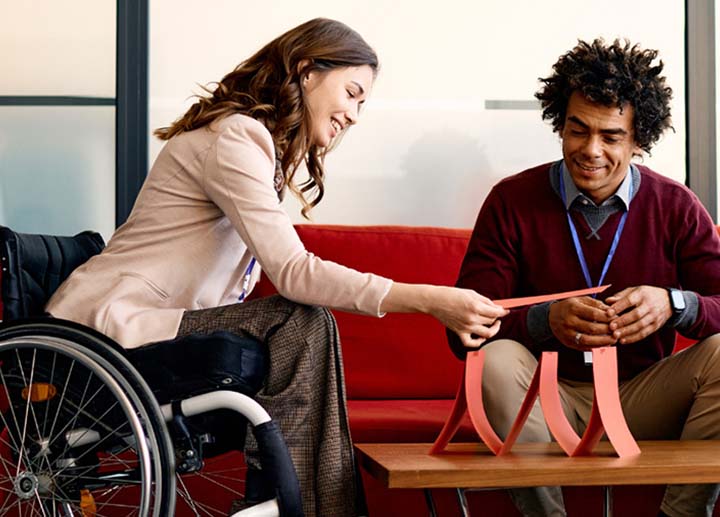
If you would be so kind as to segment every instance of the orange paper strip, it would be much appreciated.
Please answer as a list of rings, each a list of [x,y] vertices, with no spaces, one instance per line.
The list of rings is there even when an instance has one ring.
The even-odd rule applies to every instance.
[[[595,447],[601,439],[605,431],[598,402],[597,394],[597,390],[594,391],[593,404],[587,426],[580,442],[570,456],[586,456],[591,455]]]
[[[526,297],[503,299],[495,300],[492,302],[507,309],[557,300],[573,297],[590,295],[602,292],[609,287],[610,284],[586,289],[562,292],[545,295]]]
[[[577,434],[569,422],[563,410],[561,401],[557,374],[558,360],[558,352],[543,352],[538,367],[540,371],[540,401],[546,423],[552,435],[563,450],[571,457],[581,441],[581,439]]]
[[[619,392],[617,361],[617,351],[615,347],[593,348],[593,369],[595,397],[602,424],[609,440],[620,457],[628,457],[638,455],[641,451],[629,429],[621,407]]]
[[[510,430],[498,455],[505,454],[509,452],[516,441],[524,425],[532,410],[539,393],[540,373],[540,368],[537,368],[534,374],[523,402],[514,422]]]
[[[451,413],[430,451],[430,454],[437,454],[443,451],[459,428],[463,417],[467,411],[467,403],[465,395],[465,371],[463,373],[456,397],[451,410]]]
[[[503,441],[495,432],[490,423],[485,410],[482,395],[482,376],[484,364],[484,359],[485,351],[481,350],[470,352],[467,357],[466,363],[465,382],[465,395],[467,402],[467,406],[470,418],[476,431],[482,440],[495,455],[499,454],[503,446]]]
[[[495,433],[487,417],[482,398],[482,375],[484,363],[484,349],[468,353],[466,366],[450,416],[429,453],[436,454],[442,452],[458,429],[463,416],[468,412],[474,428],[481,439],[495,455],[503,455],[510,451],[527,419],[536,399],[539,395],[545,419],[549,429],[562,449],[570,456],[590,455],[605,432],[619,457],[627,457],[639,454],[640,450],[628,427],[621,408],[618,384],[616,348],[611,346],[593,349],[594,399],[589,421],[582,438],[577,435],[564,414],[560,400],[557,373],[558,359],[557,352],[543,352],[525,398],[507,437],[504,441]]]

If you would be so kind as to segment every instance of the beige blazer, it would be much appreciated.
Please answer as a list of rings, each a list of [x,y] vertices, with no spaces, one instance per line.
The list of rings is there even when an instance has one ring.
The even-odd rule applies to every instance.
[[[175,337],[184,311],[237,303],[246,269],[253,255],[281,295],[297,302],[380,316],[380,303],[393,284],[389,279],[356,271],[319,258],[306,251],[285,211],[281,208],[273,185],[275,157],[271,135],[261,123],[247,116],[235,114],[204,128],[181,134],[168,141],[155,162],[141,190],[129,219],[114,234],[104,251],[76,270],[60,287],[46,307],[53,316],[72,320],[92,327],[116,340],[127,349]],[[253,269],[250,285],[251,290],[260,274],[260,266]]]

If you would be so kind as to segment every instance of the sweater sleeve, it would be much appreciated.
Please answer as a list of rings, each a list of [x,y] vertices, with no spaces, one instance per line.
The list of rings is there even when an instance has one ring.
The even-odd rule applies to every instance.
[[[692,324],[677,329],[686,337],[700,340],[720,331],[720,239],[715,225],[706,211],[694,194],[688,193],[693,198],[685,205],[684,220],[680,223],[676,250],[680,288],[697,293],[698,303],[697,316]]]
[[[520,275],[519,250],[519,233],[517,213],[510,208],[503,195],[501,183],[492,189],[480,211],[464,258],[456,285],[463,288],[469,288],[493,300],[513,297],[516,293]],[[534,342],[528,330],[528,307],[513,310],[502,319],[500,331],[493,339],[509,338],[520,342],[532,349]],[[459,358],[463,359],[468,351],[453,332],[447,331],[448,339],[453,353]]]
[[[270,134],[262,124],[249,117],[241,117],[238,121],[223,130],[209,154],[205,167],[204,187],[208,196],[225,214],[280,294],[294,301],[372,315],[381,316],[380,304],[392,285],[390,280],[373,274],[363,273],[317,257],[307,251],[298,236],[288,215],[280,205],[273,184],[275,165],[274,148]]]

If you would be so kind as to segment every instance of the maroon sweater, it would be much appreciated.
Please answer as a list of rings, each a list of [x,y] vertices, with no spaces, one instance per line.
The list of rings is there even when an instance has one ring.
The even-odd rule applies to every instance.
[[[502,180],[492,189],[479,214],[457,282],[458,286],[472,289],[492,299],[527,296],[587,288],[573,244],[562,201],[551,185],[549,175],[551,164],[544,164]],[[699,307],[696,322],[682,333],[691,338],[700,339],[720,331],[720,241],[714,223],[695,195],[687,188],[642,166],[637,166],[641,173],[640,187],[632,200],[624,230],[604,283],[613,285],[598,296],[603,299],[627,287],[643,285],[680,288],[698,293]],[[508,338],[524,343],[537,357],[543,351],[559,351],[559,375],[566,379],[591,380],[591,368],[584,364],[582,352],[565,347],[554,338],[535,343],[528,333],[526,307],[512,311],[502,322],[501,329],[495,339]],[[618,346],[619,377],[625,381],[670,354],[674,346],[675,329],[664,327],[636,344]],[[602,240],[581,238],[590,232],[582,214],[572,211],[592,280],[596,283],[609,249],[622,212],[612,214],[599,231]],[[465,349],[453,333],[448,333],[451,347],[458,357],[464,357]]]

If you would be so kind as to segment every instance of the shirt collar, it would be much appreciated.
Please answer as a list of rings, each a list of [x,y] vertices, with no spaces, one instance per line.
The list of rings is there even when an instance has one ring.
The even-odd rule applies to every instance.
[[[583,193],[579,191],[572,178],[563,160],[561,163],[561,170],[563,177],[565,188],[566,209],[569,210],[574,201],[579,197],[586,199],[595,206],[593,201]],[[630,194],[630,187],[632,180],[632,163],[629,167],[624,179],[614,194],[604,201],[601,206],[608,203],[615,197],[619,199],[624,205],[626,210],[629,209],[629,205],[631,201]]]

